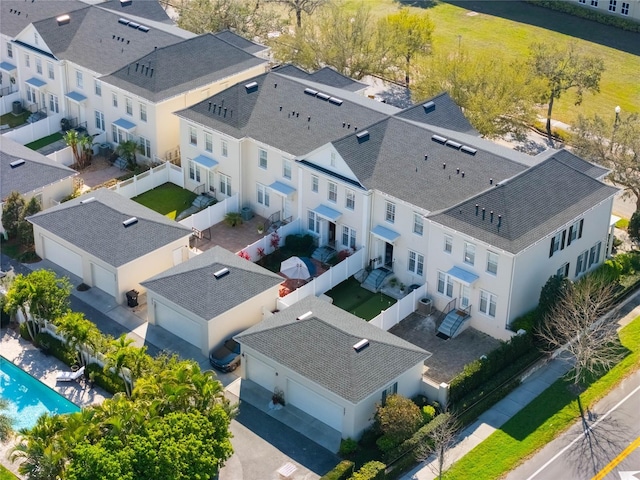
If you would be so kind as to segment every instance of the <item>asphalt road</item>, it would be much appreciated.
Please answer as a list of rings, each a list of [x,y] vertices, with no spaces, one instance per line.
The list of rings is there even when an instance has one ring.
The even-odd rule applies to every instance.
[[[625,380],[620,386],[608,394],[591,412],[591,418],[586,418],[585,425],[580,420],[565,434],[548,444],[538,453],[508,475],[506,480],[640,480],[640,370]]]

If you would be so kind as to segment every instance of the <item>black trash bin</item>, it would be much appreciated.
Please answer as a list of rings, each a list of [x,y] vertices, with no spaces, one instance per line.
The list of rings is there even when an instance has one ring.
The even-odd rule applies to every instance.
[[[134,307],[138,306],[138,298],[139,292],[135,290],[131,290],[127,292],[126,291],[127,303],[129,307]]]

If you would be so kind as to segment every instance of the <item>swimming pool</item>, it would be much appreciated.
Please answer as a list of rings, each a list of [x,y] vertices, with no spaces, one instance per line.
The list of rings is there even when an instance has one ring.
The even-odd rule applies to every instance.
[[[45,413],[53,414],[51,415],[78,412],[80,408],[9,361],[0,356],[0,398],[7,400],[9,404],[8,408],[4,413],[8,414],[14,421],[13,426],[14,430],[33,427],[40,416]]]

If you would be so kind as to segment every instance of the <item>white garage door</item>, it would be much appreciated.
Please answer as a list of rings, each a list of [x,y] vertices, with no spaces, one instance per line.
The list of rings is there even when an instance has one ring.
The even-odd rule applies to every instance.
[[[94,286],[113,296],[115,296],[116,289],[115,274],[100,266],[92,263],[91,265],[93,282]]]
[[[254,357],[247,355],[243,362],[245,362],[246,375],[248,379],[256,383],[271,392],[273,392],[275,384],[274,385],[275,375],[275,369],[267,365]]]
[[[60,266],[73,274],[82,278],[83,274],[82,263],[82,257],[68,248],[45,236],[44,238],[44,254],[45,258]]]
[[[342,428],[343,413],[344,411],[342,407],[295,381],[287,379],[287,391],[285,394],[285,401],[314,417],[333,428],[341,432]]]
[[[192,320],[177,312],[159,301],[155,301],[155,316],[156,324],[197,347],[202,349],[202,342],[203,334],[201,326]]]

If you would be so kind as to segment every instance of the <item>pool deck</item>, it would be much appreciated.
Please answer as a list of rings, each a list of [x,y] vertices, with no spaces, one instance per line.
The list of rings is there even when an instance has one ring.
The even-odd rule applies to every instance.
[[[3,328],[0,332],[0,354],[7,359],[80,407],[101,403],[112,395],[98,387],[90,388],[82,380],[69,382],[56,382],[56,372],[61,371],[68,371],[69,367],[53,356],[45,355],[30,343],[20,338],[16,331],[10,328]],[[17,475],[18,462],[13,463],[7,458],[13,446],[13,441],[0,445],[0,463]]]

